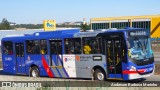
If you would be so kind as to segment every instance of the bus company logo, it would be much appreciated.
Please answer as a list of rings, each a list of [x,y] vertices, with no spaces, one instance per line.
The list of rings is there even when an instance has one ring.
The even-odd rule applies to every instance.
[[[80,61],[80,56],[77,56],[75,57],[78,62]]]
[[[75,58],[69,57],[65,57],[64,60],[66,62],[70,61],[74,61]]]
[[[48,22],[47,24],[46,22],[46,26],[49,27],[54,27],[54,25]]]
[[[4,87],[12,87],[11,82],[2,82],[1,86]]]
[[[80,56],[80,60],[83,61],[85,61],[92,60],[92,56]]]

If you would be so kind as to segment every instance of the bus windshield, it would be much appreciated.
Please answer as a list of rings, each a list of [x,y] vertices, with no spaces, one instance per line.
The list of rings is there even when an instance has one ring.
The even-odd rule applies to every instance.
[[[153,57],[153,54],[151,49],[150,40],[148,37],[132,37],[128,39],[128,54],[131,59],[138,60],[142,60]]]

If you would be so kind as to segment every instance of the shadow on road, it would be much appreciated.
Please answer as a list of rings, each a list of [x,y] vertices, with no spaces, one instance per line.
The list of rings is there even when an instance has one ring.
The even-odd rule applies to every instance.
[[[5,72],[2,70],[0,70],[0,75],[13,75],[15,74]]]
[[[136,80],[128,80],[128,81],[123,81],[123,80],[106,80],[106,81],[100,81],[100,82],[108,82],[109,83],[119,82],[119,83],[141,83],[141,82],[144,82],[146,79],[142,78],[142,79],[136,79]],[[0,70],[0,75],[5,75],[5,76],[23,76],[26,77],[26,75],[12,74],[12,73],[4,72],[3,70]],[[91,79],[84,79],[84,78],[54,78],[54,79],[66,79],[66,80],[70,80],[70,79],[75,80],[77,81],[78,80],[79,81],[80,80],[80,81],[83,81],[84,80],[84,81],[93,81]],[[49,78],[49,77],[42,77],[42,78]],[[97,81],[97,80],[94,80],[94,81]],[[99,81],[98,82],[99,82]]]

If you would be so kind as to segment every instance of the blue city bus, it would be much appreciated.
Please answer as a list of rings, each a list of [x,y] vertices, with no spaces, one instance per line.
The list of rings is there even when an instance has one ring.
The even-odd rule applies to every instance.
[[[127,28],[119,30],[106,29],[98,30],[93,30],[81,31],[78,29],[62,30],[41,32],[37,32],[30,35],[12,36],[6,37],[1,40],[2,46],[2,51],[3,71],[14,74],[19,74],[26,75],[34,77],[46,76],[50,77],[69,78],[93,78],[96,80],[117,79],[120,80],[132,80],[144,78],[151,76],[154,72],[154,58],[152,48],[151,50],[150,35],[149,30],[144,29],[130,28]]]

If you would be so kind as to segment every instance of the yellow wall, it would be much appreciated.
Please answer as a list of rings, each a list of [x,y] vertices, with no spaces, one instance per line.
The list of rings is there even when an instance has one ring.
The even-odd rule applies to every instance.
[[[91,21],[105,21],[110,20],[108,21],[112,20],[110,21],[115,20],[124,20],[133,19],[131,20],[136,19],[146,19],[155,18],[159,18],[160,16],[160,15],[146,15],[142,16],[126,16],[116,17],[112,17],[98,18],[91,18]]]
[[[160,18],[156,17],[158,18],[152,18],[151,21],[151,36],[152,38],[156,38],[159,37],[160,39]]]
[[[151,20],[150,27],[151,37],[154,38],[158,38],[156,37],[160,38],[160,15],[148,15],[150,16],[147,15],[145,16],[127,16],[117,17],[113,17],[99,18],[91,18],[90,21],[92,22],[105,21],[109,21],[110,23],[115,20],[129,20],[130,24],[130,27],[132,27],[132,20],[137,19],[150,19]],[[111,27],[111,24],[110,25]]]
[[[44,26],[44,30],[47,31],[51,31],[56,30],[56,21],[54,20],[44,20],[43,22]]]

